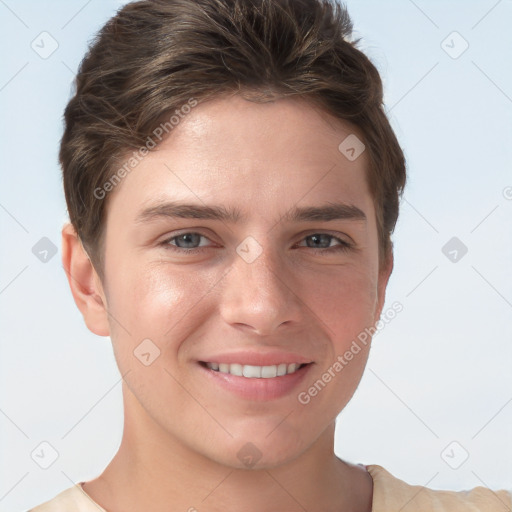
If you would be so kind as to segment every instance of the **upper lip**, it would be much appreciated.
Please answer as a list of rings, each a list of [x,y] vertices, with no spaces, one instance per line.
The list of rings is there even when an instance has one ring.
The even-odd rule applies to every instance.
[[[300,355],[288,352],[278,351],[267,352],[255,351],[240,351],[238,352],[233,352],[217,354],[201,359],[201,362],[208,362],[246,365],[263,366],[270,366],[274,365],[295,363],[304,364],[311,363],[312,360]]]

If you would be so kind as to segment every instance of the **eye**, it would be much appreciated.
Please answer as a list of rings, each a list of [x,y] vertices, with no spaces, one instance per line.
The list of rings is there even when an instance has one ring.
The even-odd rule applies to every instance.
[[[169,249],[174,250],[191,253],[200,251],[199,247],[203,247],[208,244],[201,244],[200,239],[209,240],[208,238],[203,235],[199,233],[193,232],[185,232],[167,239],[160,244]]]
[[[349,243],[333,235],[326,233],[316,233],[307,236],[302,240],[305,240],[307,247],[315,250],[319,250],[322,252],[340,251],[344,251],[348,250],[352,246]],[[335,246],[331,246],[331,242],[336,242]]]

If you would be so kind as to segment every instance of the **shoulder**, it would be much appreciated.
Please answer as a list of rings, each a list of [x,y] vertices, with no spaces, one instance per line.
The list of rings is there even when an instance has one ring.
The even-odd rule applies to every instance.
[[[83,490],[79,484],[75,484],[75,485],[63,491],[52,499],[32,508],[27,512],[106,512],[89,498],[89,497]]]
[[[506,490],[493,491],[484,487],[478,487],[465,491],[454,491],[434,490],[418,485],[410,485],[400,480],[380,466],[376,465],[367,465],[367,469],[374,482],[374,488],[372,510],[374,512],[455,512],[471,510],[477,512],[512,512],[512,494]]]

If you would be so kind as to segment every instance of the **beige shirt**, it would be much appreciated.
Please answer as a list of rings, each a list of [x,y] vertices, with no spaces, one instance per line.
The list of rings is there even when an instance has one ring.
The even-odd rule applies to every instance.
[[[483,487],[479,487],[466,491],[450,491],[432,490],[422,486],[410,485],[396,478],[378,464],[365,466],[373,479],[373,489],[372,512],[501,512],[512,512],[512,493],[505,490],[493,491]],[[74,486],[62,492],[54,498],[28,511],[29,512],[107,512],[89,497],[79,483]]]

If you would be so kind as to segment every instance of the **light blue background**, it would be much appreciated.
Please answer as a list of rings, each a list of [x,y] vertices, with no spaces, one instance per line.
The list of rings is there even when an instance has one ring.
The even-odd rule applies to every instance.
[[[393,1],[349,0],[347,4],[363,48],[382,73],[390,117],[408,161],[409,179],[395,236],[395,268],[388,290],[387,307],[399,300],[405,309],[375,338],[367,370],[351,404],[342,412],[337,422],[336,453],[349,461],[381,465],[408,483],[443,489],[466,489],[485,484],[493,488],[512,488],[512,275],[512,150],[511,0]],[[66,213],[57,156],[63,110],[70,96],[72,80],[89,40],[123,2],[107,1],[0,1],[1,57],[0,79],[1,143],[0,233],[2,242],[0,289],[2,324],[0,368],[0,512],[23,510],[49,499],[72,484],[98,476],[116,452],[122,433],[121,383],[109,340],[89,333],[73,301],[60,260],[60,232]],[[44,471],[31,458],[32,451],[45,440],[60,453],[55,463]],[[41,31],[48,31],[60,46],[48,59],[41,59],[30,46]],[[440,454],[454,440],[470,455],[458,470],[450,468]],[[441,43],[455,30],[469,43],[469,48],[455,60],[446,53]],[[59,247],[59,253],[46,263],[39,262],[30,249],[44,236]],[[468,247],[468,252],[457,264],[448,260],[440,249],[455,235]],[[459,50],[462,41],[451,35],[452,52]]]

